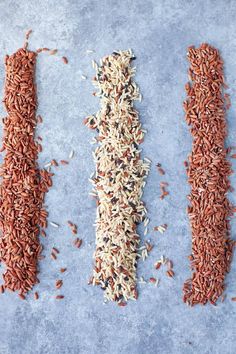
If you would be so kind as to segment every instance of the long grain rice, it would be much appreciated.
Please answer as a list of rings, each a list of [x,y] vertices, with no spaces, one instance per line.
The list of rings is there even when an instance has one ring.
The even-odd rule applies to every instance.
[[[232,255],[233,243],[230,236],[229,218],[232,214],[232,208],[227,198],[227,193],[230,189],[229,176],[232,172],[230,164],[226,158],[225,140],[227,133],[227,129],[225,116],[226,104],[222,91],[225,85],[223,74],[223,63],[218,50],[207,44],[203,44],[197,49],[191,46],[188,51],[188,59],[190,63],[189,75],[192,82],[186,85],[186,90],[188,97],[184,104],[186,115],[186,120],[191,129],[191,133],[193,137],[192,153],[189,157],[189,164],[186,165],[188,178],[191,187],[190,204],[188,211],[192,232],[192,253],[190,258],[193,271],[192,276],[184,285],[184,301],[191,305],[199,303],[205,305],[208,301],[214,305],[225,289],[224,283],[225,275],[229,271]]]
[[[30,290],[38,281],[37,276],[37,264],[42,248],[38,239],[40,227],[45,228],[47,224],[47,212],[43,206],[45,195],[52,183],[51,174],[44,170],[40,170],[37,163],[38,153],[41,149],[34,138],[37,121],[36,113],[37,105],[37,97],[34,79],[37,53],[22,48],[12,55],[6,56],[5,63],[6,73],[4,102],[8,116],[3,120],[4,126],[3,148],[5,152],[4,161],[1,167],[0,204],[0,226],[2,234],[0,240],[0,260],[5,263],[5,271],[3,275],[4,288],[14,291],[19,291],[20,298],[25,299],[24,294]]]
[[[137,299],[136,282],[136,269],[138,256],[137,251],[139,244],[139,236],[137,232],[137,224],[145,220],[146,211],[141,196],[144,181],[149,171],[150,163],[140,159],[139,144],[143,141],[144,135],[138,117],[138,113],[133,106],[134,101],[140,98],[139,90],[132,78],[136,70],[130,65],[134,54],[129,50],[116,52],[102,59],[100,67],[93,60],[92,65],[96,71],[94,83],[98,90],[96,94],[101,100],[101,109],[96,115],[87,117],[85,123],[88,127],[99,130],[97,140],[99,146],[95,149],[94,156],[96,167],[96,173],[93,179],[97,199],[96,240],[95,265],[93,275],[93,285],[100,285],[104,292],[105,298],[122,304],[129,299]]]

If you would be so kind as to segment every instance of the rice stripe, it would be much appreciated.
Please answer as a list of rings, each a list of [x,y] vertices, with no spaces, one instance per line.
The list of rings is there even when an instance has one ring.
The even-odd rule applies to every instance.
[[[35,130],[37,123],[36,111],[37,107],[37,95],[35,83],[35,70],[37,53],[27,50],[25,46],[12,55],[5,58],[5,68],[6,72],[4,104],[8,115],[4,120],[4,133],[3,144],[5,151],[4,161],[1,167],[0,208],[0,226],[2,234],[0,240],[0,260],[4,262],[6,269],[3,275],[4,288],[14,291],[18,291],[20,298],[24,299],[27,292],[38,282],[37,275],[38,271],[37,265],[42,249],[39,240],[40,227],[45,228],[47,224],[47,212],[43,206],[45,195],[52,183],[50,173],[44,170],[39,170],[37,162],[39,146],[35,138]]]
[[[232,214],[232,208],[226,194],[230,189],[229,176],[232,172],[230,163],[227,159],[227,152],[225,146],[225,139],[227,135],[227,128],[225,116],[226,104],[222,91],[225,86],[223,71],[223,63],[218,50],[207,44],[203,44],[198,48],[190,47],[188,51],[188,59],[190,63],[189,75],[192,82],[186,85],[187,99],[184,103],[184,107],[186,114],[186,120],[191,129],[193,140],[192,150],[187,167],[188,180],[191,187],[191,192],[189,197],[190,203],[188,211],[192,232],[192,243],[191,266],[193,270],[192,277],[185,282],[183,300],[190,305],[211,303],[215,304],[218,298],[222,295],[225,288],[224,282],[226,274],[229,270],[232,256],[233,242],[230,238],[229,218]]]
[[[100,97],[101,103],[101,109],[97,114],[86,118],[85,123],[89,128],[98,130],[98,135],[96,139],[99,145],[93,154],[96,166],[96,173],[92,180],[97,196],[96,241],[95,264],[92,283],[101,287],[104,291],[104,295],[107,300],[116,301],[120,304],[125,303],[129,299],[137,299],[136,282],[137,250],[139,246],[139,236],[136,229],[138,223],[144,221],[146,214],[146,210],[141,199],[144,182],[149,170],[150,162],[141,160],[140,156],[139,145],[143,140],[144,136],[137,112],[133,106],[135,100],[139,100],[140,96],[139,90],[132,78],[136,70],[130,65],[134,54],[129,50],[116,52],[102,59],[99,67],[93,60],[93,66],[96,71],[96,76],[94,81],[97,91],[95,95]]]

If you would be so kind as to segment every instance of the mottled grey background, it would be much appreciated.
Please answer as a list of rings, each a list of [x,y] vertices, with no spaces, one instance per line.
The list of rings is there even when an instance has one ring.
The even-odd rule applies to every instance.
[[[45,259],[40,264],[40,284],[36,287],[41,297],[36,303],[31,293],[25,302],[21,301],[16,294],[8,293],[0,296],[0,354],[65,354],[69,353],[90,354],[100,353],[104,354],[215,353],[232,354],[236,352],[236,304],[229,299],[236,294],[236,261],[227,280],[227,298],[223,305],[189,308],[182,302],[182,284],[190,274],[187,256],[190,252],[191,240],[186,212],[188,187],[183,162],[191,148],[191,138],[184,120],[182,102],[185,97],[184,86],[187,80],[186,48],[192,44],[198,45],[205,41],[219,48],[225,62],[226,76],[233,105],[228,114],[229,128],[229,144],[235,144],[236,128],[236,22],[236,2],[223,0],[180,1],[174,0],[130,0],[110,1],[42,0],[34,1],[0,0],[0,92],[3,88],[4,72],[3,59],[5,54],[13,52],[22,45],[25,31],[31,27],[34,31],[30,40],[30,48],[35,49],[41,46],[59,49],[59,55],[51,58],[46,54],[40,55],[37,68],[37,78],[39,101],[39,112],[44,118],[43,124],[39,126],[38,132],[43,138],[43,151],[40,157],[41,166],[53,158],[66,160],[71,149],[75,149],[75,157],[69,165],[57,169],[53,186],[46,199],[51,220],[60,223],[61,227],[57,230],[49,226],[47,239],[43,239]],[[131,48],[135,51],[137,71],[136,79],[143,94],[143,102],[137,105],[143,125],[148,131],[143,148],[144,155],[154,161],[144,196],[151,220],[150,229],[161,223],[166,223],[170,226],[164,235],[154,234],[152,230],[148,236],[156,245],[147,262],[139,262],[138,274],[146,277],[161,276],[160,286],[156,289],[150,284],[139,286],[140,297],[136,303],[132,302],[125,308],[120,308],[113,304],[104,305],[102,290],[86,285],[91,273],[95,237],[93,225],[95,214],[95,204],[88,194],[91,188],[88,178],[94,168],[90,141],[93,135],[82,123],[85,116],[98,110],[100,101],[92,96],[93,88],[90,80],[94,74],[91,64],[91,58],[98,59],[116,49]],[[173,260],[176,274],[174,279],[167,278],[162,270],[157,274],[153,267],[154,261],[163,254]],[[165,180],[170,183],[170,196],[163,201],[159,199],[159,177],[155,168],[156,162],[161,162],[166,172]],[[54,283],[61,265],[68,267],[68,272],[63,275],[64,285],[62,291],[65,296],[65,301],[55,301]],[[73,238],[66,225],[68,218],[78,224],[79,235],[85,241],[79,251],[72,246]],[[55,244],[61,252],[56,262],[50,259],[50,250]],[[65,54],[70,61],[66,67],[59,58]],[[236,223],[232,222],[232,236],[236,234]],[[86,54],[87,49],[95,49],[95,54]],[[81,80],[81,73],[89,77],[87,81]],[[236,187],[236,179],[233,175],[232,182]],[[6,114],[1,107],[1,115]]]

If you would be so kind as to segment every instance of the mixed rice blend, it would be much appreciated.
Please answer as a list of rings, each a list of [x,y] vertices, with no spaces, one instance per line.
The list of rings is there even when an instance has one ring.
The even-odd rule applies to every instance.
[[[149,160],[141,160],[139,146],[143,141],[144,132],[139,121],[138,113],[133,106],[135,100],[142,100],[139,90],[133,79],[136,70],[130,65],[135,58],[130,50],[115,52],[100,61],[100,66],[93,62],[96,73],[94,83],[98,90],[95,95],[100,97],[101,108],[97,114],[86,118],[85,124],[99,133],[96,139],[98,146],[95,150],[94,155],[96,166],[96,172],[92,179],[94,187],[93,195],[97,200],[95,264],[92,281],[93,285],[100,285],[104,291],[106,300],[116,301],[121,304],[129,299],[137,299],[136,281],[137,251],[140,239],[137,233],[137,225],[144,220],[146,213],[145,206],[141,199],[146,177],[150,167]]]

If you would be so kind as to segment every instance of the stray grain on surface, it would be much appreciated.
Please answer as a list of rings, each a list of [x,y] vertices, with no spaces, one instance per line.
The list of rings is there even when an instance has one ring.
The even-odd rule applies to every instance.
[[[59,280],[56,280],[55,286],[58,290],[59,289],[62,287],[63,283],[64,282],[60,279],[58,279]]]
[[[45,228],[47,224],[47,212],[43,204],[45,195],[52,183],[50,173],[45,170],[39,170],[37,162],[39,146],[35,138],[37,99],[36,88],[34,79],[37,54],[21,47],[15,54],[5,57],[5,67],[6,71],[4,103],[8,116],[3,120],[4,126],[3,148],[5,152],[4,161],[1,167],[0,204],[0,226],[2,234],[0,240],[0,260],[5,263],[6,269],[3,275],[4,288],[14,291],[18,291],[21,299],[25,299],[25,295],[38,281],[37,275],[38,271],[37,265],[42,249],[39,240],[40,227]]]
[[[64,295],[58,295],[57,294],[56,299],[60,300],[64,299]]]
[[[62,273],[66,272],[67,268],[60,268],[60,272]]]
[[[67,57],[63,56],[62,59],[62,61],[65,63],[63,64],[68,64],[68,60]]]

